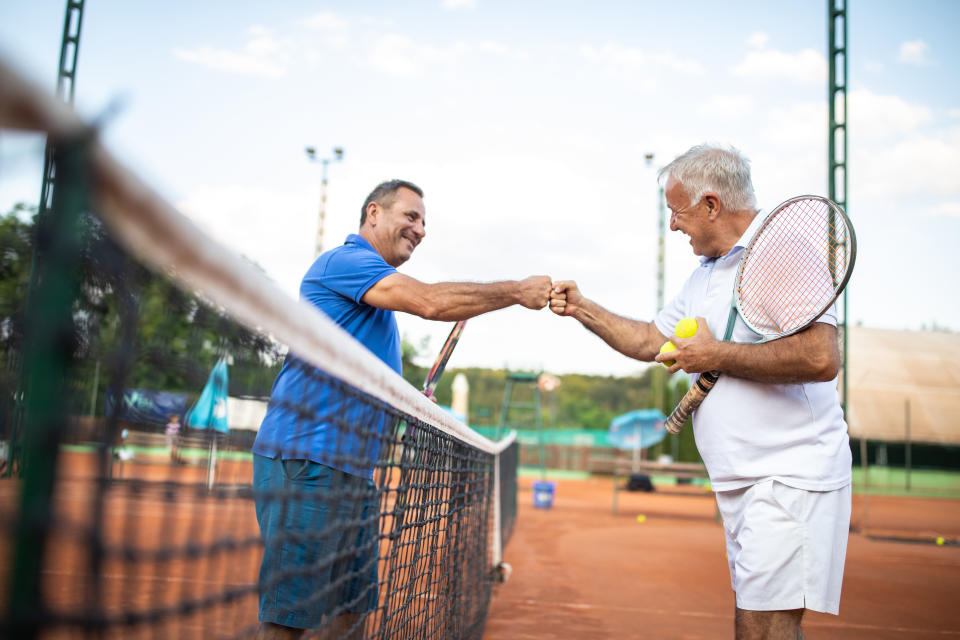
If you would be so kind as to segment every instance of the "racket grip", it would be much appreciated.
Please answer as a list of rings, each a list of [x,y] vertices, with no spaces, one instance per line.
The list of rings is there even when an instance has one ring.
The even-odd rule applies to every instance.
[[[678,434],[689,417],[700,405],[717,381],[720,375],[720,371],[709,371],[701,374],[694,385],[687,392],[665,422],[665,427],[670,434]]]

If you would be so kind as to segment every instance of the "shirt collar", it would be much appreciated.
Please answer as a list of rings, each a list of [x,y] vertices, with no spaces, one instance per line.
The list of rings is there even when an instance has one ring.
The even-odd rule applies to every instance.
[[[372,251],[376,251],[373,247],[365,238],[358,234],[349,234],[344,242],[345,245],[354,244]]]

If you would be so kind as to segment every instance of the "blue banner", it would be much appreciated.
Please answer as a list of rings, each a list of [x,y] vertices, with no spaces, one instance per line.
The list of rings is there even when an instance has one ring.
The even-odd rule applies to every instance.
[[[119,421],[136,423],[165,425],[173,415],[183,418],[187,403],[187,394],[181,393],[140,389],[125,389],[119,396],[119,406],[116,406],[117,396],[109,387],[106,394],[106,415],[115,415]]]
[[[189,427],[196,429],[212,429],[224,433],[229,433],[227,417],[228,375],[226,360],[222,358],[214,365],[207,382],[199,398],[187,414],[185,424]]]

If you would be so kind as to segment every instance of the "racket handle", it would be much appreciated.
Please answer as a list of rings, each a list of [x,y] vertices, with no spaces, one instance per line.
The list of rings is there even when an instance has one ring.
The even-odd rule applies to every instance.
[[[458,342],[463,331],[466,321],[464,320],[456,323],[443,346],[435,363],[429,372],[425,381],[423,389],[423,393],[431,399],[449,358]]]
[[[678,434],[689,417],[700,405],[706,396],[714,386],[720,375],[720,371],[709,371],[701,374],[694,385],[689,389],[680,402],[665,422],[665,427],[670,434]]]

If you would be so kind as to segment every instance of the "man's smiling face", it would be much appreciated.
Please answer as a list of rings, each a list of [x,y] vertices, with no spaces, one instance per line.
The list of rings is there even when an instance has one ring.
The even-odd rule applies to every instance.
[[[425,237],[425,210],[423,199],[414,192],[406,188],[399,188],[387,207],[379,207],[376,217],[375,235],[377,239],[376,246],[387,263],[394,267],[398,267],[410,258],[414,250]]]

